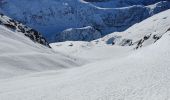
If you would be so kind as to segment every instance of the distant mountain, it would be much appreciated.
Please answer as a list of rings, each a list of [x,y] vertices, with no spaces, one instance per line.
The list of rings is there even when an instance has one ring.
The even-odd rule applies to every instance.
[[[96,39],[101,38],[101,32],[93,27],[89,26],[81,28],[71,28],[64,31],[60,33],[59,33],[55,36],[55,40],[58,42],[67,41],[91,41]]]
[[[100,31],[102,37],[112,32],[119,31],[123,31],[128,28],[134,24],[139,22],[155,14],[168,9],[170,8],[170,2],[168,1],[156,0],[104,0],[104,2],[100,0],[97,0],[97,2],[89,2],[81,0],[49,0],[35,0],[24,0],[20,1],[16,0],[1,0],[0,5],[0,12],[1,12],[15,19],[16,20],[20,21],[29,26],[37,30],[42,33],[45,38],[50,42],[57,42],[61,40],[57,36],[62,33],[66,33],[62,31],[64,31],[70,28],[80,28],[90,26],[99,31]],[[79,38],[80,33],[73,33],[77,35],[78,36],[76,40],[81,40],[81,38]],[[70,40],[70,37],[60,37],[62,38],[66,38],[62,41],[69,40]],[[85,39],[83,40],[87,40],[89,39]],[[94,39],[97,38],[96,36]],[[72,31],[69,32],[72,33]]]
[[[91,53],[93,49],[96,50],[97,46],[102,47],[105,49],[107,49],[103,47],[110,45],[109,46],[113,47],[132,48],[135,50],[145,47],[149,46],[156,43],[168,32],[170,32],[170,10],[167,10],[160,13],[146,19],[139,23],[135,24],[126,30],[122,32],[114,32],[107,35],[99,39],[94,40],[89,42],[79,41],[71,41],[55,43],[50,43],[51,47],[57,50],[60,50],[61,48],[65,48],[61,50],[63,51],[63,50],[69,54],[74,55],[79,55],[84,54],[80,52],[83,52],[84,52],[88,54],[92,54],[92,55],[89,55],[90,56],[86,58],[90,58],[93,55],[95,57],[99,55],[95,55],[95,51],[94,50],[94,54],[92,53]],[[69,33],[66,33],[75,29],[71,29],[66,31],[65,35]],[[102,53],[105,55],[106,52]],[[86,48],[88,48],[87,50],[86,52]],[[77,33],[75,32],[74,32],[72,33]],[[98,51],[103,51],[101,50],[100,50]],[[122,55],[120,54],[119,54],[117,55]],[[110,56],[115,56],[113,55],[112,55]],[[77,52],[78,50],[79,52]],[[86,54],[85,56],[87,56]],[[68,49],[65,49],[66,48]]]

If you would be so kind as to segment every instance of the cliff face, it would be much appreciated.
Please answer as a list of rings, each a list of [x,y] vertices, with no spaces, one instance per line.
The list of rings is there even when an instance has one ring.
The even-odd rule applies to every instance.
[[[62,40],[55,37],[64,32],[61,32],[70,28],[79,28],[83,27],[90,26],[97,30],[101,31],[101,36],[103,36],[112,32],[117,31],[122,31],[126,29],[132,25],[141,21],[155,14],[170,8],[170,3],[167,1],[161,2],[154,4],[154,3],[159,1],[153,0],[143,0],[139,2],[135,0],[118,0],[114,1],[110,0],[103,2],[99,0],[97,4],[97,2],[86,2],[82,0],[51,0],[50,2],[47,0],[24,0],[20,1],[16,0],[2,0],[0,6],[0,11],[9,16],[24,23],[29,26],[32,27],[42,33],[43,33],[44,38],[45,36],[49,42],[56,42]],[[118,2],[114,5],[110,7],[110,2],[115,3],[113,2]],[[63,40],[70,40],[70,37],[67,38]],[[81,38],[77,37],[78,39],[75,40],[81,40]],[[148,6],[149,4],[153,4],[152,6]],[[123,7],[121,8],[116,8],[118,7]],[[101,8],[101,7],[105,7],[106,8]],[[85,39],[83,40],[87,40],[89,39]],[[119,4],[120,2],[120,5],[116,5]],[[102,5],[104,6],[99,6]]]

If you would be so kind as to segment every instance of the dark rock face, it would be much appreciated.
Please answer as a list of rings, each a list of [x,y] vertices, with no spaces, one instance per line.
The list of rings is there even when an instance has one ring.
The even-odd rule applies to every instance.
[[[134,39],[124,39],[120,36],[115,36],[111,38],[112,39],[108,41],[111,41],[109,43],[107,42],[109,45],[112,41],[112,45],[116,45],[115,44],[122,46],[135,46],[135,49],[138,49],[144,46],[144,43],[149,40],[153,41],[154,44],[156,41],[157,41],[161,38],[163,34],[159,35],[161,34],[157,35],[159,34],[150,34],[146,35],[140,39],[139,39],[135,41],[132,40]],[[120,41],[117,41],[118,40]]]
[[[170,27],[169,29],[166,31],[170,31]]]
[[[4,27],[5,25],[8,29],[9,28],[13,30],[16,30],[16,27],[14,25],[10,24],[4,24]]]
[[[131,46],[133,42],[132,41],[131,39],[124,39],[121,44],[121,46],[127,46],[125,45],[130,46]]]
[[[149,39],[152,38],[154,42],[158,41],[162,36],[163,35],[158,35],[154,34],[153,37],[151,33],[150,35],[147,35],[143,37],[143,38],[136,42],[137,45],[136,45],[135,49],[138,49],[142,47],[144,42]]]
[[[50,47],[48,43],[45,39],[40,33],[35,30],[24,25],[19,22],[16,21],[2,14],[0,14],[0,25],[2,25],[13,31],[21,32],[22,33],[33,41],[41,44],[45,46]]]

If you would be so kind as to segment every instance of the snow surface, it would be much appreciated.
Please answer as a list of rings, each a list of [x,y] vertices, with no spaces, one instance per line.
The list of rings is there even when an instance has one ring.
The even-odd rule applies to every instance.
[[[0,37],[0,54],[1,52],[0,61],[0,77],[1,75],[0,84],[0,100],[170,100],[170,29],[170,24],[169,20],[170,16],[170,10],[168,10],[135,25],[119,35],[123,34],[122,37],[128,38],[136,40],[143,38],[147,34],[161,34],[161,38],[154,42],[153,38],[148,38],[152,40],[147,42],[147,46],[136,50],[135,51],[134,46],[124,46],[107,44],[107,40],[112,37],[108,35],[109,38],[103,38],[90,42],[70,41],[50,44],[55,51],[50,50],[50,49],[33,42],[19,33],[10,31],[3,27],[0,27],[1,32]],[[73,68],[67,69],[57,69],[60,67],[70,67],[73,66]],[[21,75],[14,76],[19,73]],[[130,33],[125,34],[125,33],[130,31]],[[84,61],[84,64],[81,62]],[[84,65],[77,65],[82,64]]]
[[[47,47],[44,46],[34,42],[28,38],[23,35],[25,34],[18,32],[14,32],[8,29],[1,25],[0,26],[0,79],[3,78],[11,77],[13,76],[20,75],[47,70],[58,70],[58,69],[74,67],[78,66],[82,63],[74,58],[70,57],[67,55],[62,54],[57,52],[55,52]]]
[[[106,61],[102,61],[94,63],[89,64],[81,67],[68,70],[62,70],[55,72],[47,72],[18,77],[16,78],[1,80],[0,85],[1,86],[0,93],[0,99],[3,100],[47,100],[81,100],[121,100],[119,99],[126,100],[170,100],[169,94],[170,88],[170,70],[169,66],[170,58],[170,50],[169,46],[170,42],[170,32],[167,32],[159,41],[154,44],[147,47],[134,52],[127,56],[114,60],[111,59]]]

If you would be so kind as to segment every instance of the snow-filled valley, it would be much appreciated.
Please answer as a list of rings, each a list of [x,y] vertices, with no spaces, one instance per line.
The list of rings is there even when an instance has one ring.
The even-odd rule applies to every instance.
[[[2,0],[0,3],[0,12],[6,12],[5,15],[0,14],[0,100],[170,100],[170,10],[163,11],[162,7],[168,9],[169,6],[162,6],[168,4],[169,1],[151,0],[146,1],[144,0],[126,0],[106,0],[102,3],[101,0],[76,0],[72,3],[71,0],[64,0],[71,4],[77,3],[81,5],[87,5],[96,9],[103,9],[103,15],[116,9],[120,11],[124,10],[121,15],[124,14],[131,14],[129,12],[125,13],[128,9],[135,7],[135,12],[139,10],[142,4],[143,5],[142,9],[148,6],[150,14],[158,10],[158,12],[148,16],[140,21],[134,21],[135,16],[129,22],[134,22],[132,25],[128,26],[126,30],[119,32],[113,31],[105,35],[101,35],[102,31],[89,25],[81,27],[67,27],[64,23],[62,24],[56,20],[43,20],[50,23],[53,22],[59,23],[65,27],[63,31],[59,33],[54,38],[61,42],[48,43],[48,39],[46,40],[39,29],[36,25],[42,28],[40,23],[38,24],[31,20],[29,24],[25,23],[26,25],[20,23],[20,20],[16,21],[16,17],[21,13],[23,9],[19,12],[15,9],[19,9],[16,5],[27,2],[25,0],[18,2],[14,2],[18,0]],[[29,2],[36,2],[32,9],[33,11],[40,0],[34,1],[30,0]],[[57,2],[56,4],[63,2],[62,0],[52,0],[52,3]],[[14,8],[16,12],[13,12],[13,16],[7,17]],[[42,0],[41,4],[45,4],[49,0]],[[67,23],[71,25],[76,23]],[[28,4],[27,8],[32,4]],[[135,5],[140,5],[139,8]],[[90,8],[89,11],[93,11]],[[33,29],[27,26],[33,27]],[[104,29],[108,30],[110,29],[106,28]]]

